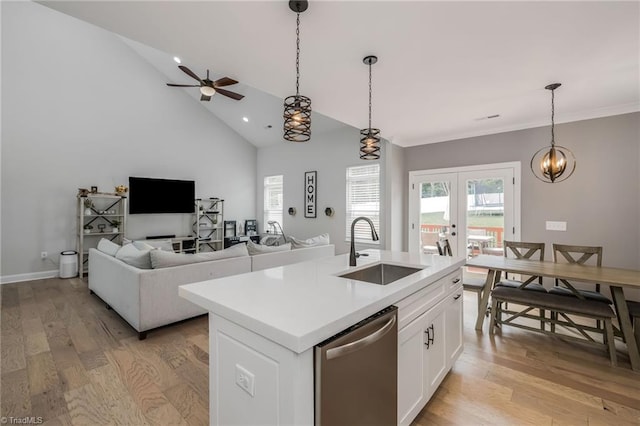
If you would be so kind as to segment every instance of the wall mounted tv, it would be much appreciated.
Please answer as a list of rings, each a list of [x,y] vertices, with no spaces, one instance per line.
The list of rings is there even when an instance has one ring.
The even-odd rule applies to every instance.
[[[177,213],[194,213],[195,185],[195,181],[162,179],[139,177],[129,177],[129,214]]]

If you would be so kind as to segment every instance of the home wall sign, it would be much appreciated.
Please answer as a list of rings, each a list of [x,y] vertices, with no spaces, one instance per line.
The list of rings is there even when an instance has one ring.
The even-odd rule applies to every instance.
[[[304,214],[305,218],[316,218],[317,216],[316,206],[317,202],[317,171],[309,171],[305,173],[305,181],[304,185],[305,189],[304,198]]]

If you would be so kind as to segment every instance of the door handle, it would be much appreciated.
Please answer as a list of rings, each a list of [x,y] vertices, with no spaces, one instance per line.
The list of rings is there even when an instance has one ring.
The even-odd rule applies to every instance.
[[[385,325],[376,331],[358,340],[333,348],[326,350],[326,359],[328,360],[342,356],[356,351],[375,342],[384,336],[388,331],[392,329],[396,322],[396,316],[394,315]]]
[[[454,280],[453,278],[453,283],[456,284],[460,282],[460,278],[455,278]]]
[[[458,295],[454,296],[454,300],[458,300],[460,298],[461,294],[456,294]]]

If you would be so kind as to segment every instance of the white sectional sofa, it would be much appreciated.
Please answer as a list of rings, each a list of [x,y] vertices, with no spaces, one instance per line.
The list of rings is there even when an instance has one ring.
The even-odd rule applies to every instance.
[[[141,269],[130,265],[110,255],[95,249],[89,250],[89,270],[88,281],[90,291],[99,297],[131,325],[139,334],[139,339],[145,339],[147,331],[165,325],[204,314],[207,311],[178,296],[178,289],[180,285],[250,272],[335,255],[335,245],[320,246],[247,256],[236,257],[157,269]]]

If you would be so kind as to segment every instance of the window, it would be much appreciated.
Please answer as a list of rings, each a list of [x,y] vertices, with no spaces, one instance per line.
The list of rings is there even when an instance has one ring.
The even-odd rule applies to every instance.
[[[379,164],[372,164],[372,165],[349,167],[346,173],[346,240],[350,241],[351,224],[354,219],[360,216],[365,216],[372,220],[379,235],[381,235],[380,224],[380,168]],[[379,244],[372,241],[370,228],[366,222],[360,222],[356,225],[355,232],[355,241],[364,242]]]
[[[283,221],[283,175],[278,175],[276,176],[268,176],[264,178],[264,216],[263,231],[269,229],[268,224],[269,221],[276,221],[282,225]]]

